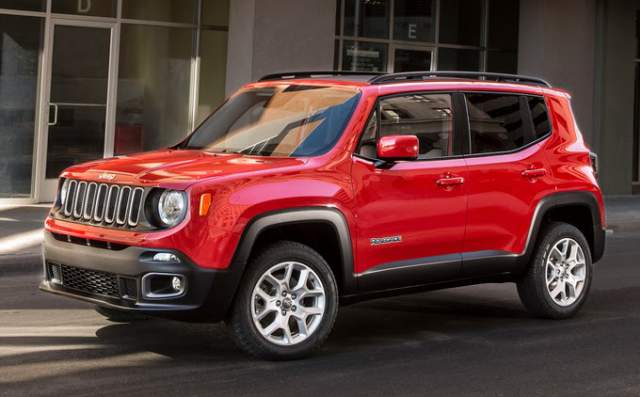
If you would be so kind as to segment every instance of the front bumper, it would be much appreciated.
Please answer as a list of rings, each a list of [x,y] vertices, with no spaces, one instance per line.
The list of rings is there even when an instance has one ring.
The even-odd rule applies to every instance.
[[[191,262],[189,258],[178,251],[139,247],[98,247],[83,245],[77,239],[66,241],[59,235],[54,236],[50,231],[46,231],[43,246],[43,254],[44,278],[39,288],[46,292],[81,300],[110,308],[184,320],[213,322],[223,320],[231,304],[239,278],[232,270],[221,271],[201,268]],[[149,298],[142,293],[142,281],[144,276],[151,273],[162,273],[182,276],[186,286],[184,293],[177,296],[161,298]],[[168,262],[153,261],[153,256],[160,252],[174,254],[180,261]],[[52,266],[65,270],[60,281],[53,281]]]

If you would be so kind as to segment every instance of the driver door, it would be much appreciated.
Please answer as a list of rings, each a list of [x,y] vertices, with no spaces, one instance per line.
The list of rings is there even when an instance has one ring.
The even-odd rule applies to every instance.
[[[454,113],[459,102],[458,94],[420,93],[381,99],[365,131],[353,163],[352,174],[356,194],[357,236],[357,257],[356,270],[359,288],[363,290],[380,290],[418,285],[458,278],[461,271],[461,258],[465,229],[467,200],[465,184],[467,173],[465,160],[457,155],[462,152],[462,141],[457,135]],[[416,135],[419,141],[419,156],[417,160],[382,164],[376,161],[376,143],[379,138],[387,135]]]

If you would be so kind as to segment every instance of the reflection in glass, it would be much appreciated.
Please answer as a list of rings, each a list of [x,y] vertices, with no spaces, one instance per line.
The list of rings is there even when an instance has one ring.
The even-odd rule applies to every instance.
[[[518,44],[518,30],[519,10],[519,1],[507,0],[491,0],[489,10],[488,33],[488,47],[492,49],[511,50],[517,50]]]
[[[59,13],[83,15],[92,16],[115,17],[116,15],[117,0],[52,0],[52,12]]]
[[[382,72],[387,70],[387,45],[379,43],[345,41],[343,48],[343,70],[352,71],[363,71]]]
[[[431,52],[423,50],[401,49],[395,49],[394,72],[400,72],[421,71],[430,70],[431,66]]]
[[[117,155],[166,147],[176,143],[186,136],[190,129],[188,111],[193,29],[157,27],[124,24],[122,28],[121,39],[117,112],[114,149]]]
[[[480,52],[479,50],[444,48],[439,48],[438,53],[438,70],[470,71],[480,71]]]
[[[509,73],[516,74],[518,70],[517,69],[518,59],[517,52],[513,51],[495,51],[491,50],[487,52],[487,71],[492,72],[505,73]]]
[[[25,10],[32,11],[46,11],[46,0],[0,0],[0,8],[13,9]]]
[[[41,47],[43,19],[31,17],[0,15],[0,198],[30,196],[35,124],[35,113],[39,52]]]
[[[104,157],[104,148],[110,41],[110,29],[67,26],[56,25],[54,35],[51,84],[49,127],[48,132],[46,178],[57,178],[64,169],[72,165]]]
[[[435,42],[435,0],[396,0],[394,7],[394,39],[408,41]]]
[[[388,38],[389,34],[389,1],[385,0],[345,0],[345,9],[344,32],[345,36],[352,36],[376,38]]]
[[[480,46],[482,19],[482,8],[483,2],[476,0],[449,0],[440,2],[440,33],[439,40],[441,43]]]
[[[203,0],[202,3],[203,10],[202,13],[201,22],[203,25],[224,26],[228,26],[229,22],[229,0]]]
[[[194,23],[196,14],[196,0],[123,0],[122,18],[130,19],[149,20],[169,22],[188,23]]]
[[[200,67],[199,92],[198,113],[197,111],[196,125],[200,124],[224,99],[225,93],[225,84],[227,52],[227,32],[223,31],[207,30],[202,30],[200,37]]]

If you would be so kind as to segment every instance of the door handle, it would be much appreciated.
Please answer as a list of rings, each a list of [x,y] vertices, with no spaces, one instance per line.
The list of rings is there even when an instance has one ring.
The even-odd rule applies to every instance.
[[[527,169],[521,172],[521,175],[524,177],[531,178],[535,178],[542,177],[546,175],[546,169],[542,168],[533,168],[531,169]]]
[[[50,110],[49,114],[49,118],[50,120],[51,112],[51,108],[53,108],[53,121],[49,121],[48,124],[49,126],[53,126],[57,125],[58,121],[58,104],[54,103],[50,103],[49,106],[49,110]]]
[[[460,185],[464,183],[464,178],[462,177],[456,177],[446,176],[443,178],[441,178],[435,181],[438,186],[444,187],[448,187],[458,185]]]

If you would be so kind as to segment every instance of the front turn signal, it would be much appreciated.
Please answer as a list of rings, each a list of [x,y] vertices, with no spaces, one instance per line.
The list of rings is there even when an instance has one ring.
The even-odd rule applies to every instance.
[[[205,193],[200,196],[199,214],[201,216],[205,216],[207,215],[211,205],[212,199],[211,194],[209,193]]]

